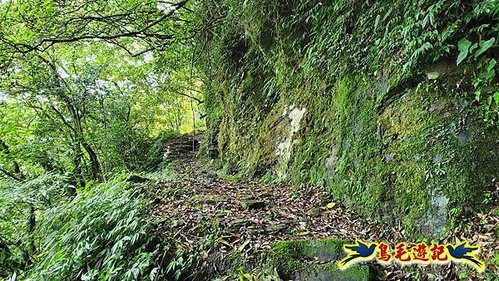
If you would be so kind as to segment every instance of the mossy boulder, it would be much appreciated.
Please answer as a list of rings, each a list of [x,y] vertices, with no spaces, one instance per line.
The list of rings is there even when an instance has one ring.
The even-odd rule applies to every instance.
[[[336,263],[343,255],[342,245],[346,242],[336,239],[315,239],[311,240],[281,241],[274,244],[269,259],[271,267],[275,268],[280,277],[284,280],[297,280],[310,281],[333,280],[355,281],[360,280],[369,280],[369,270],[368,266],[359,264],[351,267],[345,270],[341,270],[337,267]]]

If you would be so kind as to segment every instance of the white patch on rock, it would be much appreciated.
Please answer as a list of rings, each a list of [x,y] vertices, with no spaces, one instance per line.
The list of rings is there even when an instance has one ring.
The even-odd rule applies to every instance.
[[[301,119],[302,119],[306,109],[304,108],[300,110],[295,108],[290,112],[289,117],[291,120],[291,124],[290,122],[291,128],[291,134],[292,134],[296,133],[299,129]]]
[[[294,134],[299,131],[300,127],[300,123],[306,111],[306,108],[301,109],[295,108],[295,105],[289,105],[289,114],[287,114],[287,109],[284,109],[283,116],[287,116],[289,119],[289,129],[283,141],[279,143],[277,147],[276,154],[279,158],[280,167],[278,170],[278,176],[282,178],[285,174],[286,167],[289,160],[291,156],[292,146],[297,142],[293,138]]]
[[[288,155],[288,151],[291,145],[291,139],[287,138],[282,142],[278,144],[277,150],[276,154],[281,157],[281,163],[283,159],[289,160],[289,157],[290,156],[286,157]]]

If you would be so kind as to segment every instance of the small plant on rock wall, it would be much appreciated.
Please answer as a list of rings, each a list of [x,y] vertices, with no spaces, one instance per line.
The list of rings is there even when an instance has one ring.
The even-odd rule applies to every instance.
[[[467,61],[476,65],[477,69],[472,81],[472,85],[474,89],[474,96],[477,101],[483,104],[485,112],[485,117],[491,122],[497,122],[499,115],[499,90],[494,85],[496,76],[497,62],[495,58],[487,56],[487,52],[497,45],[495,36],[488,39],[479,39],[478,42],[473,42],[463,37],[458,43],[459,55],[456,61],[458,65],[467,59]]]

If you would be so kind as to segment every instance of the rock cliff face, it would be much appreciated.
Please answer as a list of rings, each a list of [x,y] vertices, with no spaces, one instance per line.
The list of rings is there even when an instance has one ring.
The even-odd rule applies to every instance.
[[[388,224],[402,223],[410,234],[438,235],[444,230],[452,216],[481,208],[484,197],[495,185],[499,177],[499,137],[492,96],[498,92],[495,71],[489,80],[479,80],[498,54],[496,44],[476,56],[463,59],[458,66],[456,60],[463,55],[462,38],[483,47],[480,40],[497,35],[487,30],[498,27],[494,9],[480,10],[491,1],[474,4],[428,1],[418,4],[378,1],[289,1],[225,1],[220,5],[206,6],[206,21],[221,17],[224,22],[200,39],[205,47],[206,101],[210,142],[217,147],[220,160],[228,171],[273,180],[282,180],[298,185],[308,183],[330,190],[332,196],[362,214],[383,219]],[[477,31],[484,23],[488,26]]]

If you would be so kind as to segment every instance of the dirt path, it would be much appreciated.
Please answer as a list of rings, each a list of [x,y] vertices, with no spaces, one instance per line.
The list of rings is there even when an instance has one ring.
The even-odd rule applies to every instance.
[[[350,241],[358,238],[368,241],[387,241],[393,244],[397,242],[405,241],[402,228],[384,229],[381,224],[363,219],[353,213],[348,211],[338,202],[331,201],[328,193],[311,186],[303,186],[298,189],[284,185],[266,185],[256,182],[232,182],[223,180],[212,174],[203,171],[194,160],[191,138],[185,136],[172,140],[165,145],[165,155],[173,161],[179,175],[175,181],[158,184],[164,191],[164,196],[156,202],[155,215],[167,218],[169,222],[164,234],[165,239],[180,241],[180,245],[188,252],[202,249],[205,265],[213,275],[224,276],[226,272],[228,256],[235,250],[239,251],[242,260],[250,263],[260,253],[269,250],[272,243],[281,240],[286,240],[335,237]],[[433,275],[442,277],[437,280],[456,280],[458,272],[464,267],[451,264],[444,266],[409,267],[401,268],[395,265],[384,267],[372,263],[377,280],[431,279]],[[460,231],[456,230],[446,241],[454,237],[479,242],[485,248],[484,257],[489,258],[499,251],[498,239],[491,230],[499,221],[498,216],[482,215],[468,221],[466,227]],[[469,278],[486,277],[482,274],[475,276],[473,270],[469,270]],[[203,249],[208,240],[217,246]],[[489,269],[498,273],[497,269],[489,264]]]

